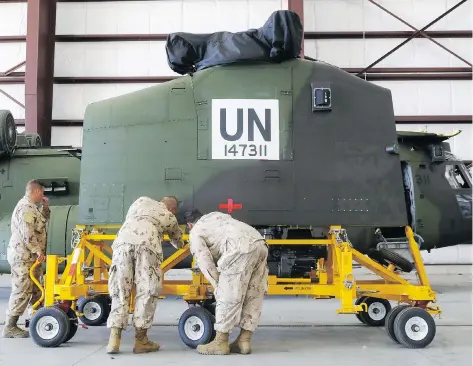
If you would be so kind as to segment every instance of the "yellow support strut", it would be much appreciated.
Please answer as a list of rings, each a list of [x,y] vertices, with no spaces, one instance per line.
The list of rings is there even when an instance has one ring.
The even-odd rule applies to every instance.
[[[326,239],[302,240],[266,240],[268,245],[299,245],[326,246],[328,254],[326,258],[318,259],[309,278],[279,278],[269,275],[267,295],[306,295],[315,298],[336,298],[340,300],[340,307],[335,311],[340,314],[358,314],[368,311],[368,305],[363,301],[355,301],[367,297],[402,302],[414,307],[420,307],[432,315],[440,314],[440,308],[427,305],[436,301],[436,295],[430,286],[417,243],[410,227],[405,228],[415,267],[420,279],[420,284],[413,284],[394,271],[395,265],[384,266],[354,249],[346,236],[346,231],[340,226],[331,226]],[[35,263],[29,272],[33,282],[41,289],[41,298],[33,306],[34,312],[43,301],[46,308],[65,301],[74,310],[79,297],[85,298],[108,294],[108,270],[111,264],[112,248],[106,243],[115,240],[115,235],[103,231],[120,228],[116,225],[96,226],[76,226],[74,246],[72,253],[64,258],[54,255],[47,255],[44,288],[33,275],[34,270],[39,263]],[[213,297],[213,288],[199,270],[193,268],[191,280],[163,280],[162,296],[171,295],[179,295],[190,304],[199,304]],[[163,261],[161,267],[163,275],[191,254],[187,245]],[[377,280],[357,280],[353,272],[353,260],[379,277]],[[59,263],[66,261],[65,269],[59,277],[58,273]],[[133,312],[134,295],[132,295],[130,311]],[[184,235],[183,240],[188,241],[188,235]],[[170,239],[165,235],[165,242]],[[78,317],[84,315],[77,312]]]

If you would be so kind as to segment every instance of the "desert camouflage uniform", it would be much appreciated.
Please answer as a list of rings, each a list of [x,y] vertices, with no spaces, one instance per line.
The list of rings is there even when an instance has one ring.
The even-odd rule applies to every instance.
[[[49,207],[43,207],[41,211],[29,198],[25,196],[17,204],[12,214],[11,227],[12,234],[9,243],[7,254],[7,258],[11,268],[11,274],[12,290],[7,311],[7,316],[21,316],[29,304],[29,313],[31,314],[31,305],[41,298],[41,293],[39,289],[29,277],[29,272],[31,267],[37,259],[39,253],[43,252],[45,255],[47,232],[47,225],[50,215],[50,211]],[[42,269],[39,265],[34,272],[39,281],[42,274]]]
[[[214,293],[216,300],[216,316],[215,331],[227,333],[239,322],[240,328],[253,332],[257,328],[261,313],[264,296],[268,287],[267,277],[268,273],[267,263],[268,249],[265,241],[256,229],[240,221],[233,219],[230,215],[217,212],[212,212],[200,218],[190,232],[190,250],[203,274],[214,287]]]
[[[112,247],[113,251],[112,262],[108,284],[110,295],[112,299],[111,311],[107,323],[108,328],[115,328],[126,329],[128,322],[130,294],[134,283],[136,287],[136,295],[134,307],[133,324],[135,328],[147,329],[151,327],[157,303],[157,298],[161,292],[162,286],[162,275],[160,266],[163,260],[162,243],[164,233],[170,237],[172,245],[178,249],[183,248],[182,232],[174,215],[166,208],[165,204],[146,197],[140,197],[130,207],[123,225],[119,231]]]

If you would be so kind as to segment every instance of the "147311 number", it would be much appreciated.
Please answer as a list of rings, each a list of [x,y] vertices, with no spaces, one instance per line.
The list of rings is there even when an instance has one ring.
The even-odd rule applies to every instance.
[[[233,144],[231,145],[225,145],[225,156],[259,156],[263,157],[267,156],[267,145],[243,144]]]

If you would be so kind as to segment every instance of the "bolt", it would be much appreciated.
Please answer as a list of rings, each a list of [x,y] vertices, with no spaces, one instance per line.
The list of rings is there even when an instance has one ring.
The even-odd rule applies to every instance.
[[[192,330],[196,332],[200,330],[200,326],[196,324],[192,326]]]

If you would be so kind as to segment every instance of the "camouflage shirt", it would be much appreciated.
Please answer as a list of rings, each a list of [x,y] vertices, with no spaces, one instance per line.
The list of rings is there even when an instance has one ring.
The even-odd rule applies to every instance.
[[[8,257],[10,262],[34,262],[41,251],[45,254],[47,231],[47,224],[50,217],[50,211],[49,207],[44,207],[40,210],[26,195],[17,204],[12,214],[11,225],[11,230],[12,234],[10,238],[8,249]]]
[[[176,218],[166,207],[164,203],[155,200],[148,197],[140,197],[129,208],[125,221],[121,227],[111,248],[115,248],[123,244],[145,245],[162,259],[162,241],[165,234],[169,236],[171,244],[178,249],[184,247],[184,243],[182,239],[182,232],[179,226]]]
[[[219,272],[236,273],[244,269],[234,265],[234,257],[242,254],[246,254],[254,252],[260,244],[265,244],[264,239],[258,231],[249,225],[233,218],[230,215],[219,212],[212,212],[201,217],[193,227],[189,234],[190,250],[204,276],[214,285],[218,282]]]

